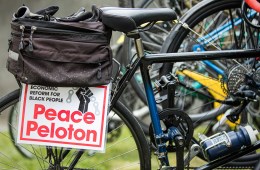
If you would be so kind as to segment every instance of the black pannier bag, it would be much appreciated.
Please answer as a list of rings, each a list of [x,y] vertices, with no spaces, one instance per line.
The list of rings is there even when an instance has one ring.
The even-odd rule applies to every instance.
[[[9,41],[9,56],[7,62],[7,69],[20,81],[27,84],[33,84],[49,86],[80,87],[90,87],[109,84],[112,72],[112,53],[109,45],[111,36],[111,30],[104,25],[103,23],[98,21],[98,13],[96,8],[92,8],[97,12],[88,13],[84,13],[84,17],[79,17],[82,21],[75,20],[75,17],[66,18],[47,21],[34,16],[13,19],[11,23],[11,37]],[[49,18],[54,17],[45,15],[44,18]]]

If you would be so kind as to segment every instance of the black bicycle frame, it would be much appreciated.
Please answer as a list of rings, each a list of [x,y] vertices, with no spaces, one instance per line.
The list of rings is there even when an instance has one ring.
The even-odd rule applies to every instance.
[[[172,53],[149,54],[143,57],[144,63],[152,64],[153,63],[160,63],[175,62],[192,61],[211,60],[230,59],[247,58],[251,58],[260,57],[260,52],[259,48],[258,50],[248,49],[250,50],[231,50],[215,51],[195,52]]]
[[[149,107],[152,123],[154,130],[154,134],[156,138],[156,141],[160,141],[157,144],[158,149],[158,153],[160,156],[160,160],[162,165],[169,166],[165,142],[163,132],[161,128],[159,116],[157,109],[153,91],[151,83],[149,74],[149,70],[154,62],[155,63],[181,62],[186,61],[214,60],[225,59],[251,58],[260,57],[260,50],[227,50],[223,51],[217,51],[195,52],[175,53],[147,54],[144,56],[135,60],[133,64],[130,65],[127,71],[118,83],[118,87],[114,93],[111,103],[110,108],[112,108],[123,92],[128,83],[131,79],[138,68],[140,67],[146,93],[147,101]],[[258,142],[251,147],[245,148],[238,153],[233,155],[232,157],[228,156],[218,160],[213,163],[209,163],[199,168],[202,169],[211,169],[218,166],[226,164],[226,163],[249,153],[256,149],[260,148],[260,142]],[[177,169],[178,167],[178,161],[177,163]]]

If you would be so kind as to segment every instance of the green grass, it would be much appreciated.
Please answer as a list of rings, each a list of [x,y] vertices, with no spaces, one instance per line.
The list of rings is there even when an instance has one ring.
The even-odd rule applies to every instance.
[[[4,136],[8,134],[0,135],[0,153],[5,153],[5,155],[0,155],[0,167],[4,167],[13,169],[3,164],[10,164],[14,166],[18,166],[22,167],[27,170],[35,170],[40,169],[38,161],[40,161],[35,158],[31,159],[25,159],[15,148],[9,138],[9,137]],[[100,160],[109,159],[116,156],[118,153],[122,153],[125,150],[131,150],[133,146],[133,142],[130,138],[126,140],[122,139],[129,137],[129,133],[126,128],[124,128],[120,135],[118,139],[119,141],[123,140],[119,145],[112,143],[108,142],[106,152],[109,152],[110,154],[97,153],[93,154],[96,156],[90,157],[88,155],[88,151],[85,152],[80,162],[80,166],[87,166],[90,161],[93,163],[98,163]],[[137,158],[137,154],[131,153],[118,158],[114,161],[110,161],[104,165],[97,165],[98,169],[114,169],[124,164],[128,164],[129,162],[133,161]],[[198,158],[191,161],[190,166],[196,166],[203,165],[205,162]],[[176,161],[176,157],[175,153],[170,153],[168,154],[171,166],[175,166]],[[158,162],[156,157],[152,152],[152,169],[158,169]],[[46,151],[45,147],[41,146],[38,146],[36,152],[44,154]],[[205,131],[203,127],[199,127],[201,128],[196,129],[195,134]],[[136,166],[131,169],[138,169]],[[68,156],[69,159],[72,155]],[[39,160],[42,161],[48,161],[46,160]],[[42,168],[47,168],[46,166]],[[28,145],[23,145],[26,146]]]
[[[110,143],[112,142],[107,142],[107,146],[106,153],[110,153],[108,154],[98,153],[94,153],[94,156],[90,156],[88,155],[94,152],[86,151],[83,155],[79,163],[79,167],[89,167],[89,162],[92,166],[94,164],[98,164],[98,165],[94,168],[101,169],[115,169],[121,166],[126,166],[133,161],[138,161],[138,156],[136,152],[131,152],[126,155],[124,155],[117,157],[118,153],[124,153],[129,150],[134,150],[135,148],[133,139],[129,136],[129,132],[127,132],[127,128],[123,128],[119,138],[117,138],[120,144]],[[49,160],[45,159],[40,160],[35,158],[31,159],[27,159],[22,156],[15,148],[12,143],[7,133],[1,134],[0,139],[0,169],[4,168],[9,169],[16,169],[13,167],[17,167],[17,169],[33,170],[42,169],[47,169],[47,166],[39,167],[39,160],[41,163]],[[36,146],[36,150],[31,152],[37,152],[39,156],[39,154],[46,155],[46,150],[44,146]],[[70,161],[74,152],[71,151],[67,157]],[[99,164],[103,160],[110,160],[103,164]],[[139,169],[136,167],[132,167],[129,169]],[[109,159],[116,157],[116,159],[111,160]],[[22,145],[26,147],[29,145]]]

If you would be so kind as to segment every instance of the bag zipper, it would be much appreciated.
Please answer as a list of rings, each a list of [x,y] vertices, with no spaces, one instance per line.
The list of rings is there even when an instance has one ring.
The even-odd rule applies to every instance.
[[[26,32],[27,31],[30,32],[31,27],[35,27],[37,28],[37,32],[44,33],[55,33],[70,34],[94,34],[98,35],[103,34],[105,33],[97,32],[92,31],[94,32],[89,31],[91,32],[77,31],[65,30],[61,29],[47,28],[32,26],[26,26],[22,25],[26,28],[24,28]],[[18,27],[22,26],[16,23],[11,23],[17,27]]]
[[[33,49],[33,44],[32,40],[34,31],[38,28],[34,26],[31,26],[31,31],[29,39],[29,51],[31,51],[32,53]]]
[[[25,26],[24,25],[20,25],[20,29],[22,30],[21,34],[21,38],[19,46],[19,50],[22,50],[24,47],[23,40],[24,42],[24,34]]]
[[[29,51],[33,52],[33,43],[32,41],[34,32],[37,30],[37,32],[42,33],[51,33],[49,32],[56,34],[54,33],[70,34],[68,35],[75,34],[81,34],[79,35],[86,34],[99,35],[103,33],[80,33],[75,31],[61,30],[47,28],[43,28],[34,26],[29,27],[29,26],[20,25],[20,27],[18,27],[22,30],[21,33],[21,40],[19,46],[19,50],[22,50],[24,47],[24,33],[28,31],[29,33],[30,31],[29,44]],[[105,42],[109,43],[105,40],[103,41],[98,41],[101,42]],[[15,23],[14,25],[16,25]]]

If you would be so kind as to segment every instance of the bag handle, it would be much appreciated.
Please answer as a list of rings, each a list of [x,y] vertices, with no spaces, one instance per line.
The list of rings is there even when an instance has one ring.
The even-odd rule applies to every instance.
[[[22,7],[18,8],[17,12],[13,14],[13,19],[22,18],[26,18],[26,17],[30,18],[37,17],[42,18],[45,16],[38,14],[32,13],[28,7],[26,6],[20,6]]]
[[[34,18],[40,20],[42,19],[47,21],[51,19],[49,18],[54,15],[59,9],[59,7],[57,6],[51,6],[47,8],[40,10],[35,13],[34,12],[33,14],[27,6],[20,6],[22,7],[18,8],[17,12],[13,14],[13,16],[12,20],[15,20],[21,18]]]
[[[59,21],[66,22],[77,22],[86,20],[92,17],[92,13],[87,11],[86,11],[84,7],[81,7],[77,12],[67,17],[62,18],[58,19]]]
[[[37,11],[36,14],[43,15],[47,15],[51,16],[55,15],[55,14],[59,9],[59,7],[57,6],[51,6],[49,7],[48,7],[44,9]]]

